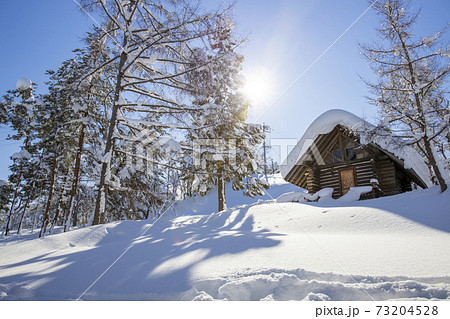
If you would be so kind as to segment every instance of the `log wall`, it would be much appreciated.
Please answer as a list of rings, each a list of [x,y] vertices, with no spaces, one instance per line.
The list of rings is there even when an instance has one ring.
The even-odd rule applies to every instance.
[[[382,191],[383,196],[388,196],[397,194],[401,192],[398,188],[398,184],[396,178],[395,170],[395,165],[391,159],[387,155],[377,156],[375,163],[375,168],[377,179],[379,183],[379,186]]]
[[[339,163],[331,166],[321,167],[320,170],[320,188],[327,188],[329,187],[334,188],[333,197],[337,198],[338,197],[342,196],[339,181],[339,169],[347,167],[356,167],[356,186],[371,186],[370,180],[377,177],[374,171],[374,165],[372,159],[363,159],[365,160],[356,161],[349,163]]]

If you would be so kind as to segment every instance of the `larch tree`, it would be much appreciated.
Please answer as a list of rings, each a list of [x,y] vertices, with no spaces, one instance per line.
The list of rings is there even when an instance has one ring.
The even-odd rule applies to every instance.
[[[373,7],[381,18],[381,27],[377,30],[383,42],[377,45],[361,44],[362,53],[369,62],[371,67],[377,74],[378,82],[374,83],[367,82],[374,96],[369,99],[379,110],[383,118],[382,125],[390,129],[396,135],[403,137],[409,145],[414,145],[424,157],[436,182],[440,185],[441,191],[445,191],[448,187],[449,180],[448,171],[445,164],[449,154],[449,131],[450,115],[448,99],[448,85],[447,80],[450,70],[449,59],[450,55],[448,49],[440,48],[440,40],[444,34],[446,27],[433,35],[422,38],[414,37],[412,33],[419,12],[411,13],[411,9],[408,1],[398,0],[382,0],[373,2]]]

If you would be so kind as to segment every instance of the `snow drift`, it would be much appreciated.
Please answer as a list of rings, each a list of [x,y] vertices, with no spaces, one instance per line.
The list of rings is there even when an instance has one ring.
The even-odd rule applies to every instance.
[[[222,212],[205,215],[193,215],[189,208],[184,216],[166,216],[153,224],[149,221],[125,221],[75,230],[68,233],[52,234],[43,239],[34,238],[36,234],[8,238],[0,240],[0,299],[7,300],[164,300],[375,300],[402,299],[450,299],[450,213],[450,192],[440,194],[438,189],[432,188],[389,197],[348,203],[338,201],[309,203],[278,203],[274,200],[266,200],[234,207]],[[279,182],[278,187],[287,187]]]

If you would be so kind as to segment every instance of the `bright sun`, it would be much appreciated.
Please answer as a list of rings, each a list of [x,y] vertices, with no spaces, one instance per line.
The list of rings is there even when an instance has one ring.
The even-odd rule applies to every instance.
[[[260,104],[266,101],[270,96],[273,90],[272,79],[266,71],[259,71],[255,72],[252,72],[245,75],[245,79],[244,84],[242,91],[250,100],[254,104]]]

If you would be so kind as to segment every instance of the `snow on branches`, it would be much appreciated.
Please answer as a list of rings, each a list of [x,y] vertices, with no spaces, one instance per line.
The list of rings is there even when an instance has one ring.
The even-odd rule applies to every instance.
[[[430,170],[443,191],[447,188],[450,178],[448,167],[450,152],[449,146],[450,138],[448,116],[449,112],[449,105],[447,83],[450,67],[448,56],[443,49],[439,47],[445,28],[433,35],[417,39],[412,33],[418,14],[411,12],[405,0],[385,0],[374,3],[373,7],[379,15],[383,26],[378,30],[382,41],[379,45],[361,45],[361,52],[378,76],[378,83],[367,83],[374,96],[368,99],[378,107],[383,118],[382,124],[390,128],[398,135],[407,140],[409,144],[414,145],[425,158]]]

